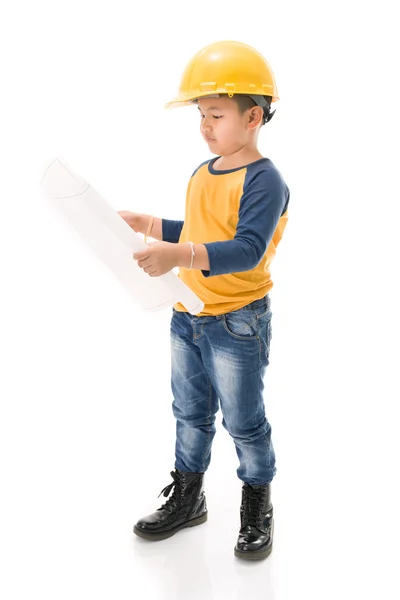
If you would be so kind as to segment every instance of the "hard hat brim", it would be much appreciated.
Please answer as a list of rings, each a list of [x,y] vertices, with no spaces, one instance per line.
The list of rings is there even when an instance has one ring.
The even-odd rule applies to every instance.
[[[200,94],[190,99],[181,99],[177,98],[171,101],[164,105],[164,108],[175,108],[192,105],[194,101],[200,98],[213,97],[219,97],[220,94],[215,94],[203,93],[205,94]],[[271,102],[279,101],[281,99],[276,95],[272,97]],[[243,93],[241,94],[236,91],[236,95],[250,95]],[[227,95],[227,92],[222,92],[222,94]]]

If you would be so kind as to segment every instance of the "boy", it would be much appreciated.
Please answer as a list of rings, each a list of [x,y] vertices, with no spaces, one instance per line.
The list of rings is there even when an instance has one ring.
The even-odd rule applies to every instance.
[[[205,302],[204,310],[194,317],[179,303],[174,305],[171,324],[172,406],[176,422],[175,471],[170,472],[174,481],[161,491],[166,498],[174,487],[174,493],[157,511],[139,520],[134,527],[135,534],[150,540],[160,540],[171,536],[181,529],[204,523],[208,518],[203,478],[211,460],[211,446],[216,429],[214,424],[220,401],[224,426],[233,438],[240,465],[236,473],[242,482],[241,527],[234,552],[237,557],[253,560],[266,558],[272,549],[274,519],[271,498],[271,482],[276,473],[275,456],[271,438],[271,427],[265,415],[263,396],[263,379],[269,360],[272,315],[269,292],[272,287],[269,268],[288,219],[289,189],[271,160],[262,156],[256,147],[259,129],[271,119],[270,104],[278,99],[274,77],[266,60],[251,47],[237,42],[220,42],[206,47],[194,56],[183,74],[178,98],[166,106],[196,103],[199,112],[201,133],[215,157],[202,163],[193,173],[188,186],[184,221],[173,221],[125,211],[118,212],[133,229],[157,239],[144,251],[133,255],[139,266],[152,277],[157,277],[179,266],[179,277]]]

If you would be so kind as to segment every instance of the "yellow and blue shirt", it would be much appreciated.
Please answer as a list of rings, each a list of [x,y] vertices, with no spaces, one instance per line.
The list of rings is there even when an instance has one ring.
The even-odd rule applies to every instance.
[[[185,215],[184,221],[162,220],[163,241],[178,243],[192,242],[205,245],[209,256],[210,270],[187,269],[180,267],[178,276],[204,303],[204,310],[196,316],[213,316],[236,310],[266,295],[274,287],[270,275],[270,265],[283,234],[288,218],[288,208],[290,192],[282,176],[270,159],[262,158],[246,166],[229,170],[215,170],[213,166],[218,156],[201,164],[192,174],[187,189]],[[188,312],[180,302],[173,306],[177,311]]]

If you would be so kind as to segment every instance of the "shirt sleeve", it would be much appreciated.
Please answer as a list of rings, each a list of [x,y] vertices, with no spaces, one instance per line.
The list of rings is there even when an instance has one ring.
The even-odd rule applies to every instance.
[[[168,242],[174,243],[178,243],[180,237],[181,231],[183,227],[184,221],[177,220],[162,219],[162,240]]]
[[[236,233],[233,240],[205,243],[209,258],[210,270],[202,270],[202,274],[206,277],[251,270],[258,265],[265,253],[267,248],[270,243],[281,216],[286,211],[289,200],[289,191],[278,170],[271,169],[260,171],[245,181],[243,192],[240,202],[239,217]]]

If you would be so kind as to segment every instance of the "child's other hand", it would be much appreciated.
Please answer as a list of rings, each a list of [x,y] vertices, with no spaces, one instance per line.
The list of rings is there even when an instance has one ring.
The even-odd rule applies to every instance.
[[[143,226],[143,215],[139,213],[124,210],[122,211],[116,211],[134,231],[141,233]]]
[[[138,266],[142,268],[150,277],[158,277],[168,272],[178,265],[178,254],[179,244],[164,242],[151,242],[146,250],[133,254],[133,258],[138,261]]]

